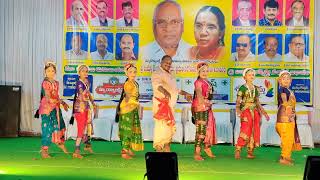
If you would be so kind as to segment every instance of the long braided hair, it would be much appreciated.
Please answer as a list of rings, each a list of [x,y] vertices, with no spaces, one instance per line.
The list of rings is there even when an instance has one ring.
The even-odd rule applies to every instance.
[[[119,101],[119,102],[116,109],[115,122],[119,122],[120,106],[121,103],[125,97],[125,94],[124,87],[123,87]],[[136,68],[133,64],[130,63],[130,64],[125,65],[124,70],[126,72],[131,68],[133,67]],[[127,77],[124,83],[125,84],[128,80],[128,79]],[[139,85],[136,81],[136,83],[139,89]]]

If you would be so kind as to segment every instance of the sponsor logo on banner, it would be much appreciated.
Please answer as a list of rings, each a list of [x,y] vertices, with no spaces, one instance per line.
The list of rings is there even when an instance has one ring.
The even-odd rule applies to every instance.
[[[262,103],[274,103],[275,101],[274,91],[275,87],[275,80],[273,79],[260,78],[256,78],[253,83],[253,84],[257,86],[259,91],[260,96],[259,96],[261,104]],[[245,82],[243,78],[235,78],[233,84],[233,101],[236,101],[237,96],[236,96],[239,89]]]
[[[119,83],[119,79],[116,77],[111,77],[107,83],[103,83],[102,85],[98,85],[95,89],[95,92],[100,95],[108,95],[112,97],[114,97],[121,94],[123,88],[123,84]]]
[[[264,82],[264,83],[266,90],[266,94],[265,92],[266,97],[273,97],[274,95],[274,88],[272,86],[271,82],[269,80],[265,79]]]

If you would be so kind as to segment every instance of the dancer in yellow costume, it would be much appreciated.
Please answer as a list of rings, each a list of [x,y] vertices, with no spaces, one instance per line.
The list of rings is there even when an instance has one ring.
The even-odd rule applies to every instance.
[[[144,148],[142,137],[141,127],[139,115],[138,111],[139,109],[139,84],[135,80],[137,72],[137,68],[133,64],[129,63],[130,64],[125,65],[124,69],[127,79],[124,84],[124,88],[121,96],[117,110],[119,116],[117,116],[116,121],[119,121],[119,134],[122,146],[121,156],[125,159],[131,159],[134,154],[131,150],[138,151],[142,151]]]
[[[280,86],[278,92],[278,110],[277,117],[276,130],[280,137],[281,141],[281,155],[279,163],[286,165],[293,165],[293,160],[292,162],[291,155],[292,151],[297,150],[302,150],[301,146],[298,132],[296,124],[296,115],[295,111],[296,99],[294,94],[289,88],[291,84],[292,80],[291,75],[288,71],[282,71],[279,75],[279,84]]]

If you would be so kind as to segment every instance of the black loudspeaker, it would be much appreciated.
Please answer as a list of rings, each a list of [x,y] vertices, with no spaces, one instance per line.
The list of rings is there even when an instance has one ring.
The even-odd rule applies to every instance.
[[[303,180],[318,180],[320,176],[320,156],[308,156],[306,163],[304,172],[304,176]]]
[[[17,137],[19,132],[20,116],[21,93],[21,86],[14,86],[0,85],[0,137]]]
[[[177,154],[173,152],[147,152],[145,155],[147,173],[146,173],[148,180],[177,180],[179,179],[178,174],[178,163]]]

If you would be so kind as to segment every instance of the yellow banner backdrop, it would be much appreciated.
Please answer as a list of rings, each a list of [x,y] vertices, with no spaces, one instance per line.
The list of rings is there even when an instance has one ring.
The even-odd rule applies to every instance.
[[[193,82],[197,77],[196,66],[198,62],[206,61],[210,65],[209,74],[210,80],[214,86],[214,100],[225,102],[235,102],[235,92],[243,82],[242,75],[242,69],[249,67],[254,68],[258,74],[254,83],[260,87],[261,101],[268,104],[274,104],[276,100],[275,95],[278,89],[277,78],[280,71],[284,69],[289,70],[294,78],[291,87],[295,92],[298,102],[308,105],[312,105],[313,53],[314,17],[314,0],[235,0],[231,1],[215,0],[207,0],[187,1],[183,0],[171,1],[147,0],[65,0],[64,46],[63,53],[63,66],[64,96],[69,97],[73,95],[77,78],[76,66],[80,64],[87,64],[90,68],[90,79],[95,99],[106,100],[117,100],[122,90],[122,85],[126,78],[123,71],[123,65],[129,62],[136,63],[138,70],[137,80],[140,85],[141,100],[148,100],[152,97],[151,74],[159,65],[160,59],[166,54],[172,56],[174,61],[172,69],[176,76],[179,87],[193,94]]]

